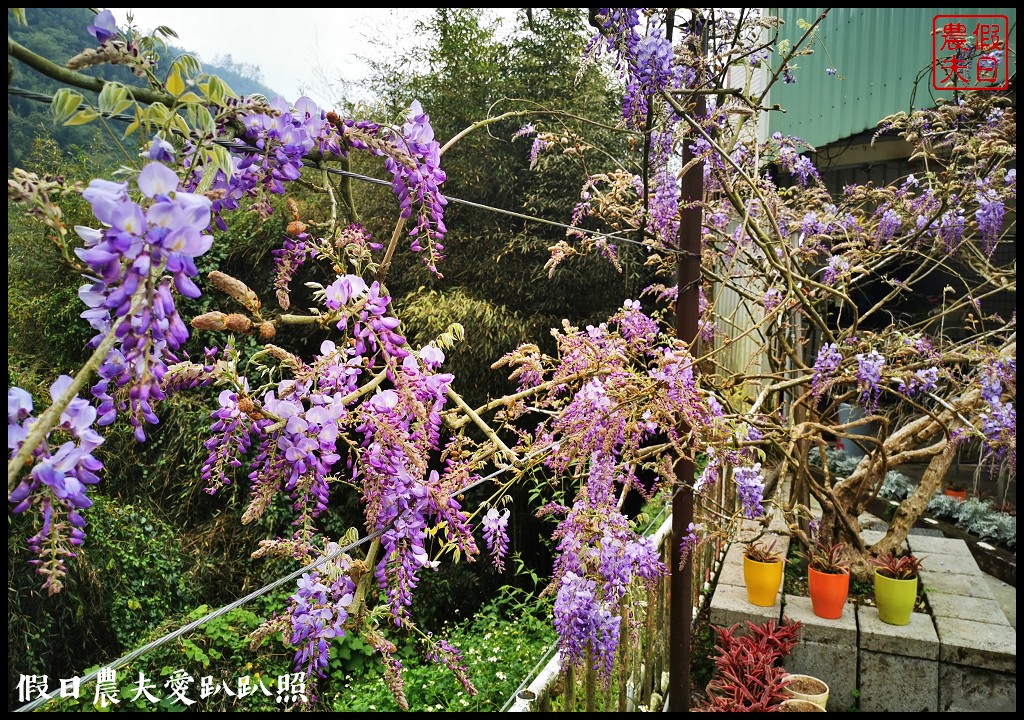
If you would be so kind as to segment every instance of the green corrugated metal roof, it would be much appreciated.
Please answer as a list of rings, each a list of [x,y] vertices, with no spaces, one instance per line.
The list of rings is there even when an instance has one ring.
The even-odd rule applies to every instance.
[[[833,8],[819,26],[813,54],[796,58],[795,84],[778,82],[772,87],[770,101],[785,109],[787,113],[772,112],[769,123],[770,131],[797,136],[814,146],[821,146],[875,127],[881,119],[896,112],[933,106],[938,97],[950,98],[952,93],[931,90],[932,28],[935,15],[1006,15],[1010,30],[1009,47],[1016,49],[1016,10],[1012,8]],[[811,22],[823,12],[823,8],[768,8],[767,12],[784,20],[778,37],[795,43],[805,32],[797,24],[801,19]],[[1015,53],[1010,53],[1009,75],[1015,74]],[[830,67],[837,68],[838,76],[830,76],[825,72]],[[772,57],[773,67],[778,67],[778,54]]]

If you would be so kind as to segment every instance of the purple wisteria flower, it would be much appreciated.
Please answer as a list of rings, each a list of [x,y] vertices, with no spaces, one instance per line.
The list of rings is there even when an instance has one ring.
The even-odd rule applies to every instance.
[[[435,370],[439,368],[445,361],[445,355],[441,349],[432,344],[423,347],[419,352],[419,357],[421,361],[428,369]]]
[[[812,160],[805,155],[800,154],[798,147],[802,142],[799,138],[792,136],[785,136],[776,131],[771,138],[772,144],[777,145],[778,161],[783,169],[795,176],[802,186],[807,187],[813,181],[819,180],[820,176]]]
[[[532,122],[527,122],[518,130],[513,134],[511,139],[514,140],[519,138],[536,134],[537,130]]]
[[[878,235],[875,241],[876,246],[880,246],[890,242],[902,225],[902,221],[898,213],[891,208],[882,211],[878,226]]]
[[[110,10],[105,9],[97,13],[92,23],[87,26],[87,30],[101,45],[117,35],[116,23],[113,15]]]
[[[228,485],[232,482],[228,474],[228,468],[237,468],[241,466],[240,456],[244,456],[251,444],[250,429],[251,423],[238,406],[239,394],[232,390],[223,390],[218,397],[219,408],[211,413],[215,421],[211,427],[212,435],[203,445],[209,452],[208,457],[201,470],[201,477],[207,485],[206,491],[213,495],[219,487]]]
[[[558,588],[554,606],[554,624],[559,636],[558,647],[565,662],[576,664],[588,661],[606,684],[610,681],[620,630],[620,608],[635,580],[648,586],[667,571],[651,538],[638,536],[617,509],[614,489],[616,478],[614,457],[593,453],[587,483],[580,490],[573,506],[554,533],[559,548],[553,571],[553,581]]]
[[[484,539],[491,555],[494,568],[500,572],[504,572],[504,564],[503,560],[508,550],[508,543],[507,526],[511,511],[507,508],[502,514],[495,508],[490,508],[482,520]]]
[[[975,212],[975,216],[981,236],[985,254],[989,256],[995,251],[1003,226],[1005,211],[1005,207],[1002,201],[992,189],[977,193],[976,199],[980,206]]]
[[[936,389],[939,373],[938,368],[934,367],[919,369],[904,379],[899,381],[897,390],[906,395],[916,395]]]
[[[1012,470],[1016,469],[1016,412],[1014,402],[1010,400],[1003,402],[1002,395],[1004,387],[1010,386],[1015,395],[1016,375],[1016,360],[1003,358],[985,362],[980,375],[981,392],[983,403],[979,416],[981,420],[982,432],[991,461],[996,464],[1007,458]]]
[[[330,646],[334,639],[345,636],[344,625],[348,618],[348,610],[354,598],[355,586],[350,576],[351,561],[345,554],[298,579],[296,592],[292,595],[289,615],[291,626],[290,644],[296,648],[294,665],[296,672],[304,672],[309,678],[326,676]],[[328,543],[324,553],[328,555],[338,552],[337,543]]]
[[[386,157],[385,164],[392,177],[392,188],[399,201],[401,216],[408,218],[413,214],[413,201],[417,202],[416,223],[410,234],[413,239],[411,248],[414,252],[427,251],[427,267],[440,278],[436,265],[444,256],[441,252],[445,248],[440,242],[446,233],[444,218],[445,206],[449,203],[439,190],[447,176],[440,166],[440,144],[435,138],[429,118],[418,101],[413,101],[400,137],[396,139],[397,155]]]
[[[85,400],[75,396],[61,414],[58,427],[72,437],[55,448],[50,447],[50,433],[33,452],[33,463],[27,476],[20,481],[9,495],[9,502],[13,504],[12,512],[21,513],[35,507],[42,517],[42,527],[28,542],[29,549],[38,558],[30,561],[45,578],[43,588],[53,595],[63,588],[62,579],[66,572],[64,561],[77,555],[68,546],[80,545],[84,539],[85,521],[79,512],[93,505],[87,494],[88,486],[99,482],[98,473],[104,466],[92,453],[104,440],[92,427],[97,417],[97,410]],[[32,417],[33,403],[31,396],[21,388],[13,387],[8,390],[8,439],[9,457],[13,457],[23,445],[36,418]],[[50,387],[51,400],[56,402],[72,384],[71,376],[61,375]]]
[[[843,361],[843,357],[835,343],[827,343],[822,346],[815,362],[812,383],[812,396],[819,399],[835,381],[834,374]]]
[[[865,410],[871,412],[877,410],[878,402],[882,389],[882,370],[886,363],[885,358],[873,349],[868,353],[855,355],[858,365],[856,376],[860,403]]]
[[[769,288],[764,294],[762,301],[763,303],[765,314],[768,314],[774,311],[782,303],[783,297],[782,292],[776,288]]]
[[[765,513],[762,505],[764,486],[764,479],[759,462],[750,467],[744,467],[736,468],[733,473],[737,488],[738,495],[741,501],[743,511],[746,518],[753,519],[757,518]]]
[[[109,332],[115,331],[119,341],[99,369],[100,378],[92,392],[99,401],[100,426],[110,425],[120,411],[128,410],[137,440],[145,440],[144,422],[152,424],[159,422],[151,403],[164,398],[161,382],[169,364],[178,360],[175,354],[189,337],[189,331],[176,309],[172,288],[188,298],[198,298],[201,292],[192,279],[199,273],[194,261],[211,247],[212,237],[206,234],[210,224],[211,200],[179,189],[177,173],[159,162],[149,162],[139,174],[137,183],[144,199],[141,205],[130,199],[127,184],[94,179],[82,195],[91,205],[95,217],[107,227],[101,230],[79,226],[75,227],[85,246],[75,252],[88,266],[91,283],[80,287],[79,296],[89,309],[81,314],[98,333],[90,343],[96,347]],[[128,387],[127,400],[114,397],[116,390]]]
[[[295,274],[303,265],[309,257],[314,257],[318,254],[316,249],[309,240],[309,234],[304,232],[294,237],[285,237],[281,247],[271,251],[275,261],[274,281],[275,293],[279,306],[286,311],[290,308],[290,284]]]
[[[141,157],[146,159],[163,163],[174,163],[175,153],[173,146],[158,135],[155,135],[146,150],[141,153]]]
[[[689,523],[685,534],[680,542],[680,563],[685,563],[692,553],[696,550],[700,543],[703,526],[699,523]]]
[[[943,242],[947,253],[952,254],[958,249],[962,241],[966,223],[965,217],[962,210],[958,208],[947,211],[941,216],[938,231],[938,236]]]
[[[826,285],[833,286],[837,285],[850,270],[850,262],[841,255],[834,255],[828,259],[828,267],[825,268],[825,272],[821,277],[821,282]]]

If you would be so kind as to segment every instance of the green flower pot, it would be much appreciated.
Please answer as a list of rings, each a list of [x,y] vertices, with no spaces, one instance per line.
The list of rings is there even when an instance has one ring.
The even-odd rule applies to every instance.
[[[876,605],[880,619],[886,623],[894,625],[908,625],[917,600],[918,577],[908,580],[891,578],[884,575],[876,568],[874,575],[874,584]]]

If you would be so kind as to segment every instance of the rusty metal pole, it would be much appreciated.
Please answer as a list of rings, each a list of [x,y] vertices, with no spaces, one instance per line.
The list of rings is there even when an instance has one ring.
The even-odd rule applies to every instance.
[[[673,519],[672,526],[670,604],[670,646],[669,711],[688,712],[690,700],[690,666],[692,623],[693,573],[692,553],[681,563],[680,543],[694,519],[694,498],[693,494],[694,464],[691,459],[681,457],[675,462],[676,487],[672,504]],[[677,338],[683,340],[695,357],[698,332],[702,211],[704,162],[698,162],[691,166],[681,181],[680,222],[677,238],[677,271],[678,291],[675,312]],[[706,113],[705,96],[697,94],[693,114],[699,119]],[[689,149],[690,141],[683,140],[682,160],[684,168],[693,156]],[[695,19],[693,30],[700,32],[699,20]],[[682,429],[684,433],[690,429],[684,425]]]

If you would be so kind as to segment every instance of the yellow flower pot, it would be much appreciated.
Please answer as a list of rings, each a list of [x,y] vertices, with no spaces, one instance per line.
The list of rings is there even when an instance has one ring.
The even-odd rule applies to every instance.
[[[780,561],[767,563],[754,561],[744,555],[744,578],[749,602],[754,605],[769,607],[774,605],[782,582],[784,563]]]

